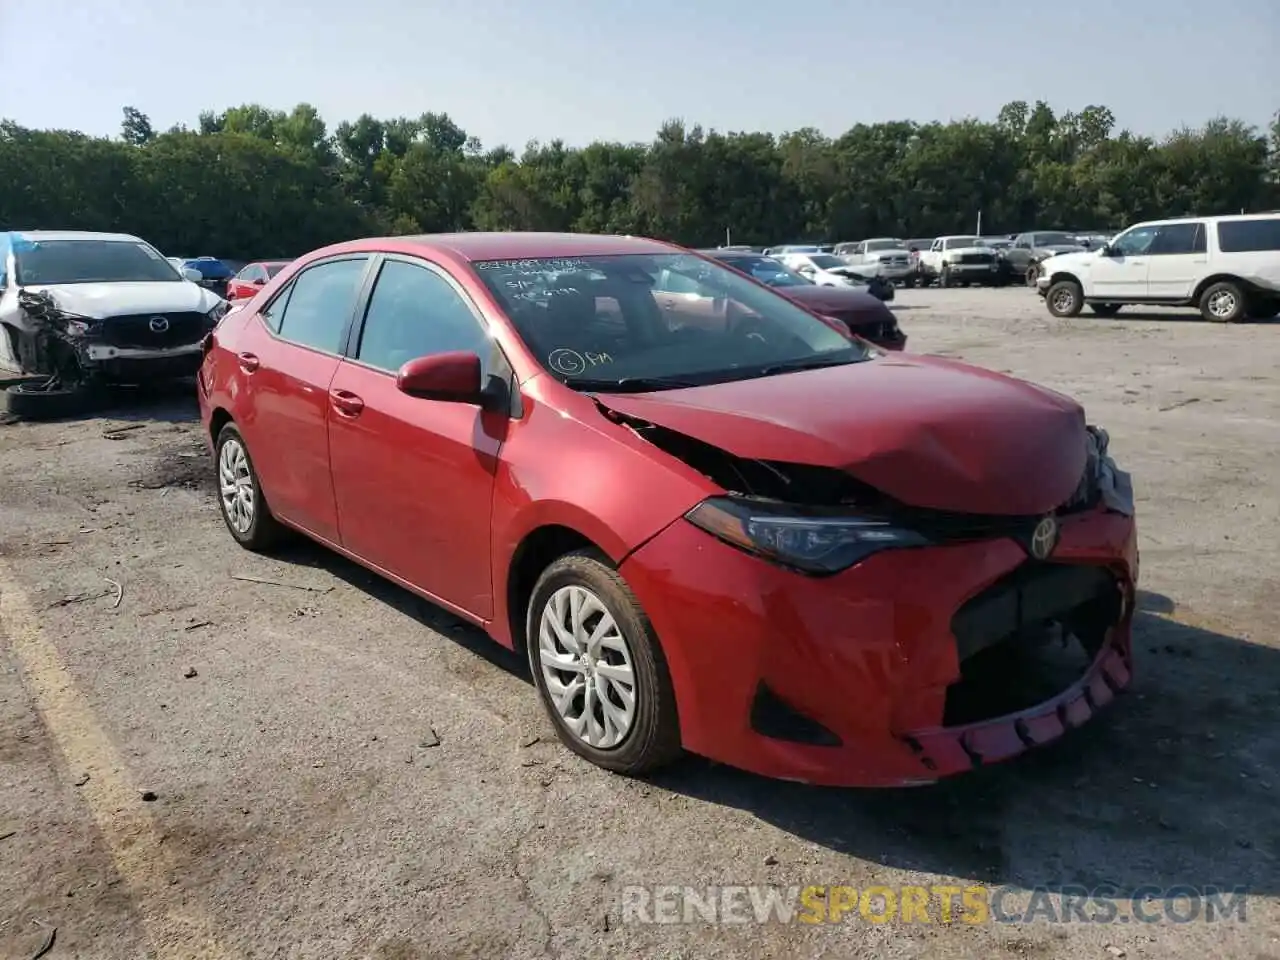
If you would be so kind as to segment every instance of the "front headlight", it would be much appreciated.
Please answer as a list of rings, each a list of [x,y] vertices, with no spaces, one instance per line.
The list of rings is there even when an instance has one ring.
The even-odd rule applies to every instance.
[[[209,329],[215,328],[222,318],[226,315],[230,308],[229,301],[219,299],[213,308],[206,313],[206,324]]]
[[[888,549],[925,546],[930,541],[916,532],[894,526],[883,520],[831,509],[798,507],[773,501],[714,496],[700,503],[686,514],[686,519],[706,532],[731,545],[788,568],[814,575],[832,574],[851,567],[872,554]]]

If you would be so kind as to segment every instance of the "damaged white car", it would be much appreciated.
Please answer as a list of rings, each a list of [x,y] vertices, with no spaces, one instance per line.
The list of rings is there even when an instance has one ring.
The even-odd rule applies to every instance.
[[[64,231],[0,232],[0,369],[11,379],[3,394],[4,407],[11,413],[28,417],[67,416],[82,406],[97,386],[109,383],[140,383],[193,375],[202,361],[202,341],[228,309],[228,303],[195,283],[194,271],[177,269],[151,245],[131,235]]]

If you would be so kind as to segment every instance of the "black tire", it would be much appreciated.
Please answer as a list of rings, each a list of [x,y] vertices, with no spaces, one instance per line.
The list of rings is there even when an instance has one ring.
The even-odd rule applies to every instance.
[[[908,276],[903,279],[903,286],[908,289],[916,287],[916,278],[913,276]]]
[[[63,419],[82,415],[91,408],[96,396],[95,392],[83,386],[47,388],[47,377],[8,383],[0,397],[0,404],[6,412],[16,417],[36,421]]]
[[[1063,280],[1055,283],[1048,289],[1045,298],[1046,305],[1053,316],[1061,318],[1070,318],[1078,316],[1081,312],[1084,304],[1082,290],[1080,284],[1073,280]]]
[[[265,552],[275,546],[284,538],[285,530],[274,517],[264,495],[249,451],[241,434],[233,423],[228,423],[219,432],[215,445],[215,466],[219,509],[229,532],[239,545],[250,551]],[[252,490],[253,506],[249,523],[243,530],[229,516],[227,503],[221,492],[221,477],[224,448],[228,443],[236,443],[243,452],[248,481]]]
[[[636,775],[654,771],[676,760],[683,753],[675,695],[659,641],[647,617],[631,590],[606,558],[594,550],[580,550],[562,556],[546,568],[535,584],[526,613],[526,629],[529,663],[540,698],[560,740],[576,754],[601,767],[621,774]],[[635,714],[630,726],[618,744],[604,749],[589,744],[572,732],[554,705],[541,664],[539,628],[545,608],[559,589],[573,586],[583,587],[603,603],[619,628],[631,655]]]
[[[1033,288],[1037,286],[1037,282],[1039,275],[1040,269],[1038,264],[1030,264],[1026,270],[1024,276],[1025,282],[1027,286]]]
[[[1239,284],[1231,281],[1221,281],[1212,284],[1202,292],[1199,302],[1199,307],[1202,317],[1209,322],[1229,323],[1239,321],[1245,317],[1247,308],[1247,297]]]
[[[1096,303],[1089,305],[1091,310],[1095,315],[1106,318],[1113,317],[1118,314],[1122,306],[1121,304],[1111,303]]]
[[[937,280],[939,288],[949,288],[952,283],[950,272],[944,264],[939,271]]]

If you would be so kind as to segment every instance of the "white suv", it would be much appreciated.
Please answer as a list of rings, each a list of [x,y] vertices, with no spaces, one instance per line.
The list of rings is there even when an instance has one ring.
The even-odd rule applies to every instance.
[[[1197,306],[1207,321],[1230,322],[1247,318],[1268,320],[1280,313],[1280,213],[1225,217],[1185,218],[1136,224],[1096,251],[1060,254],[1044,261],[1036,285],[1050,312],[1057,317],[1076,317],[1086,304],[1099,316],[1114,316],[1123,305]]]

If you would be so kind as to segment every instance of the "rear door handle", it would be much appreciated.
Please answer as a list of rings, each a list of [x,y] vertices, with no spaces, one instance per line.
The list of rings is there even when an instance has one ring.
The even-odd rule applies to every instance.
[[[255,354],[245,352],[238,355],[239,366],[247,373],[251,373],[257,370],[260,366],[260,360]]]
[[[332,405],[340,414],[350,417],[358,416],[364,408],[364,402],[360,397],[346,390],[336,389],[330,391],[330,397]]]

